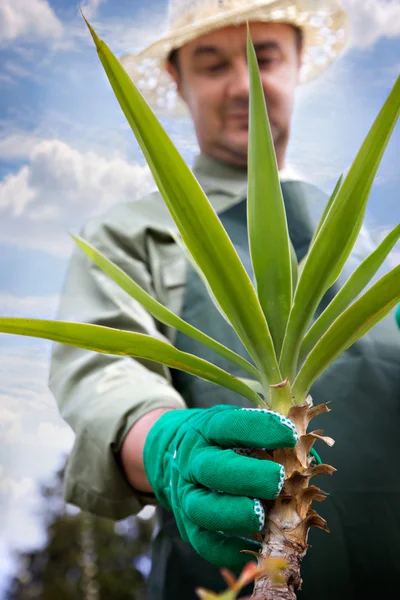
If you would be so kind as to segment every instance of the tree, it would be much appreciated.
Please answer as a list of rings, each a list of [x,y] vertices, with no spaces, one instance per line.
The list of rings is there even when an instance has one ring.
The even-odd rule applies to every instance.
[[[50,486],[42,486],[47,536],[46,546],[33,551],[19,553],[17,557],[18,569],[9,587],[6,600],[81,600],[141,600],[145,598],[146,584],[146,574],[142,574],[137,563],[139,559],[149,559],[151,538],[155,518],[146,519],[132,517],[116,523],[72,508],[65,504],[62,494],[62,484],[65,467],[56,472],[54,483]]]

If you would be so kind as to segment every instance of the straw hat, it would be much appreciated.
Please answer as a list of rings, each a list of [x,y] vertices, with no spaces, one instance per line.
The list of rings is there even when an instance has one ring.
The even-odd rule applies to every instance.
[[[159,115],[172,116],[188,116],[188,111],[185,104],[177,94],[176,85],[165,69],[168,58],[171,52],[200,36],[223,27],[245,23],[246,21],[283,22],[298,26],[303,31],[304,54],[304,62],[301,73],[301,83],[307,82],[315,78],[328,67],[344,48],[348,37],[348,22],[346,14],[339,4],[337,0],[169,0],[167,29],[161,38],[134,55],[128,54],[121,57],[120,61],[150,105]]]

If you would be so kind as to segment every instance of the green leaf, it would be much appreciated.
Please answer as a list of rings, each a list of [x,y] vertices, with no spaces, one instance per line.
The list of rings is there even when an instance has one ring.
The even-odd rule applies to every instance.
[[[296,403],[302,404],[313,382],[347,349],[355,342],[364,335],[396,306],[400,299],[400,265],[384,276],[368,290],[344,312],[338,317],[311,351],[300,370],[293,384],[292,391]]]
[[[308,254],[298,282],[280,360],[281,374],[293,381],[297,368],[300,346],[317,308],[324,294],[340,274],[350,254],[361,228],[371,187],[383,154],[400,113],[400,77],[399,77],[369,132],[332,204],[316,238]]]
[[[343,174],[341,174],[329,199],[326,205],[322,215],[316,228],[309,246],[309,249],[307,253],[303,258],[300,263],[299,267],[298,276],[300,276],[308,256],[308,254],[322,226],[337,195],[342,183],[343,178]],[[363,221],[363,214],[362,219]]]
[[[310,247],[311,247],[315,240],[326,218],[333,203],[336,198],[343,181],[343,175],[342,173],[336,184],[332,194],[329,199],[326,205],[320,220],[311,240]]]
[[[333,322],[353,301],[364,289],[370,282],[387,257],[390,252],[400,238],[400,225],[398,225],[383,241],[355,270],[324,311],[311,327],[303,340],[300,351],[299,362],[301,363]]]
[[[285,332],[292,301],[291,252],[285,208],[281,188],[273,140],[269,122],[264,94],[255,51],[247,24],[247,49],[251,89],[250,100],[248,157],[248,222],[250,251],[258,296],[274,342],[275,351],[279,356]]]
[[[97,35],[92,27],[88,24],[102,64],[120,105],[136,137],[160,191],[190,253],[203,272],[219,304],[252,357],[262,375],[272,382],[279,382],[281,378],[270,332],[252,283],[230,239],[200,185],[137,88],[120,63],[107,46]]]
[[[228,324],[232,327],[231,323],[219,304],[204,274],[193,258],[185,244],[179,232],[169,230],[170,235],[174,239],[176,243],[180,248],[185,256],[188,262],[196,272],[206,288],[207,292],[215,307]]]
[[[68,322],[31,319],[0,318],[0,332],[45,339],[101,353],[128,356],[150,360],[175,369],[181,370],[229,389],[247,398],[254,403],[265,408],[265,402],[250,388],[230,374],[209,362],[190,354],[183,352],[166,342],[147,335],[124,331],[97,325]]]
[[[168,326],[176,328],[224,357],[228,360],[245,370],[254,377],[258,379],[259,375],[258,371],[248,361],[186,322],[165,307],[144,290],[121,269],[82,238],[81,237],[72,235],[75,242],[88,257],[120,287],[143,306],[147,311],[159,321]]]
[[[291,263],[292,283],[292,294],[294,295],[297,285],[299,273],[299,264],[298,262],[296,253],[292,243],[290,242]]]
[[[239,380],[250,388],[255,392],[260,395],[264,395],[265,392],[260,382],[256,380],[240,377],[238,377]]]
[[[196,588],[196,592],[200,600],[236,600],[238,592],[234,590],[226,590],[225,592],[217,593],[207,590],[203,588]]]

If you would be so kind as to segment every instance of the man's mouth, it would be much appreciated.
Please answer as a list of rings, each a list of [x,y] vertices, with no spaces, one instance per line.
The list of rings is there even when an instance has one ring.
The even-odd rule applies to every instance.
[[[229,114],[229,118],[236,120],[248,120],[249,116],[248,113],[234,113],[230,115]]]

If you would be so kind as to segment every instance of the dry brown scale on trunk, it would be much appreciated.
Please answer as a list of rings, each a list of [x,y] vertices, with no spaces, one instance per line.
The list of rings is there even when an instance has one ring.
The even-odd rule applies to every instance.
[[[258,538],[262,543],[262,550],[257,556],[259,567],[271,558],[282,559],[286,566],[282,573],[281,583],[277,584],[270,575],[264,574],[256,578],[252,600],[296,600],[296,592],[300,590],[302,582],[300,570],[302,560],[308,548],[307,539],[310,527],[317,527],[329,532],[326,521],[310,506],[314,500],[321,502],[328,495],[314,485],[309,485],[311,479],[318,475],[331,474],[336,470],[327,464],[315,465],[310,452],[317,438],[331,446],[335,443],[333,439],[322,435],[323,430],[307,431],[310,421],[319,414],[331,411],[325,403],[313,407],[310,395],[304,405],[291,407],[288,417],[296,425],[300,439],[294,449],[279,449],[272,451],[254,450],[252,455],[260,459],[274,460],[285,467],[285,481],[281,492],[274,502],[264,501],[266,516],[264,539]]]

